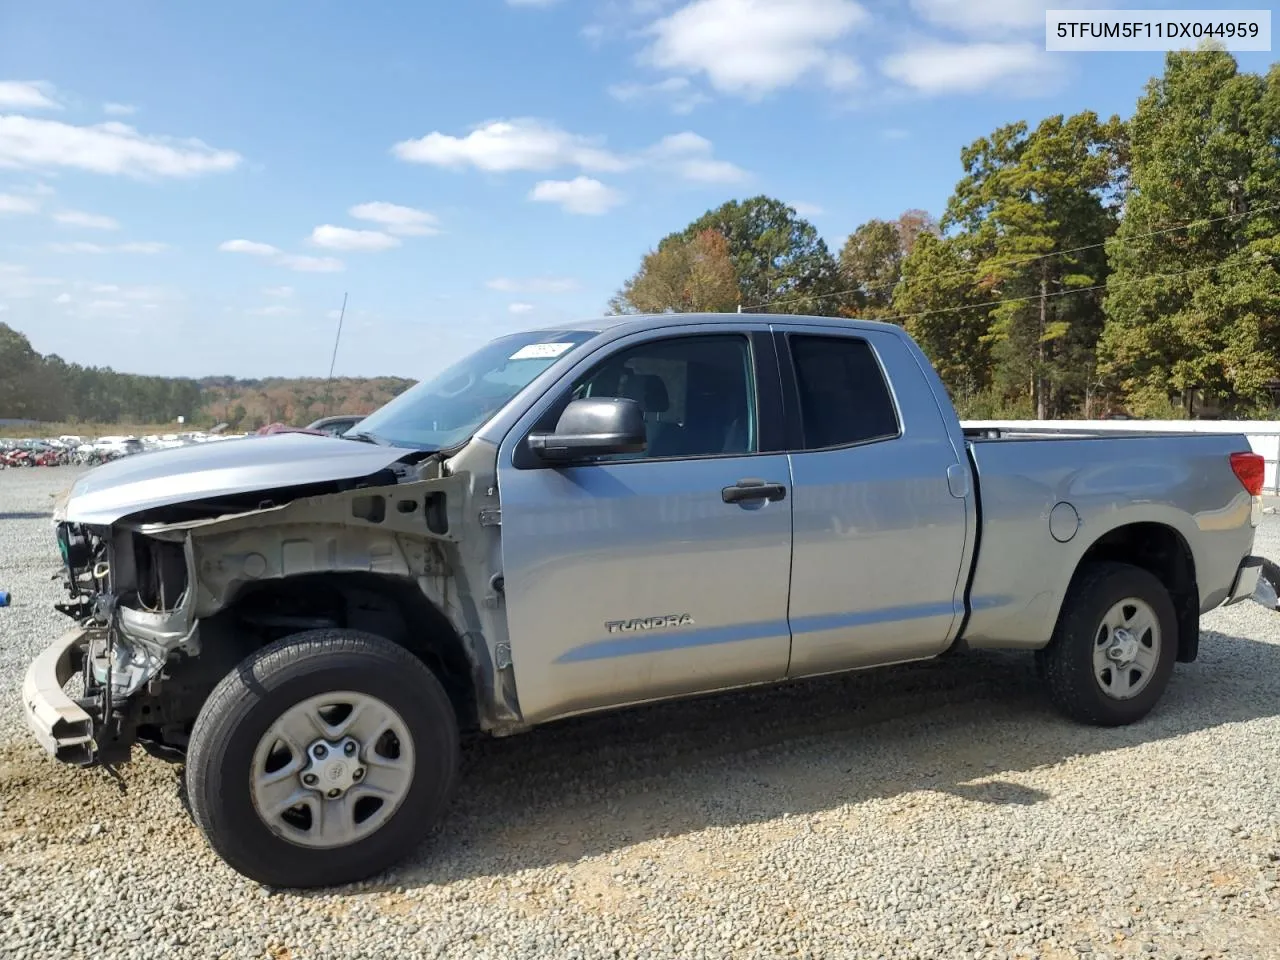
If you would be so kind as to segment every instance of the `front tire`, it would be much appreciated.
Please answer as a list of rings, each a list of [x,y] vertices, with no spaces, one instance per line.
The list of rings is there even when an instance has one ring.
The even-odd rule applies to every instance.
[[[1119,726],[1139,721],[1153,709],[1169,682],[1176,658],[1178,639],[1177,616],[1168,590],[1151,572],[1124,563],[1100,562],[1083,567],[1070,588],[1050,644],[1036,653],[1037,668],[1055,705],[1071,719],[1098,726]]]
[[[352,883],[389,868],[419,844],[441,817],[455,785],[459,745],[456,720],[449,698],[432,672],[407,650],[379,637],[354,630],[314,630],[286,637],[249,656],[216,686],[196,720],[187,752],[186,783],[192,815],[214,850],[237,872],[270,886],[299,888]]]

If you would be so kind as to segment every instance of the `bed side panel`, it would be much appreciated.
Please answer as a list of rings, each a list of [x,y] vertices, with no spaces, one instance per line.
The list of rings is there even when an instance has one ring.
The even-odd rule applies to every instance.
[[[1134,523],[1159,523],[1175,529],[1190,547],[1195,564],[1202,612],[1218,606],[1226,597],[1240,559],[1250,551],[1254,532],[1250,524],[1251,499],[1230,469],[1229,454],[1249,447],[1242,436],[1104,437],[1093,439],[1006,439],[970,444],[980,483],[983,519],[982,539],[970,596],[971,614],[965,638],[972,647],[1041,647],[1049,641],[1070,579],[1088,548],[1111,530]],[[1060,543],[1050,532],[1050,514],[1056,504],[1069,503],[1079,516],[1079,528],[1069,540]]]

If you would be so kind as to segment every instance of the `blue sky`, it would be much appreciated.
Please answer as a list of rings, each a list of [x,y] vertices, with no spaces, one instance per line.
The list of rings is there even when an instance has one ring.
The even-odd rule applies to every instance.
[[[1161,70],[1162,53],[1045,53],[1043,10],[1069,5],[1019,0],[430,0],[412,3],[28,3],[0,0],[0,319],[28,334],[36,348],[78,362],[156,374],[323,375],[328,367],[337,307],[350,296],[337,370],[344,374],[425,376],[500,332],[595,315],[658,239],[726,200],[765,192],[798,206],[835,249],[860,222],[918,206],[939,214],[960,172],[959,149],[1003,123],[1086,109],[1128,116],[1145,80]],[[1237,54],[1243,69],[1265,71],[1272,54]]]

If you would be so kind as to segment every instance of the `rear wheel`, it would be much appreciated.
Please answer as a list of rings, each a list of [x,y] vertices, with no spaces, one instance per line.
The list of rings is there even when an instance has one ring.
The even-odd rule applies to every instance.
[[[1072,719],[1096,725],[1115,726],[1132,723],[1144,717],[1156,705],[1171,677],[1177,650],[1177,622],[1173,603],[1165,586],[1150,572],[1127,564],[1107,562],[1091,564],[1082,570],[1070,588],[1051,643],[1037,654],[1037,667],[1056,706]]]
[[[319,630],[286,637],[247,658],[215,688],[194,724],[187,756],[186,781],[193,816],[215,851],[241,874],[276,887],[324,886],[357,881],[389,867],[418,845],[441,816],[454,787],[458,755],[458,734],[452,704],[432,672],[408,651],[381,638],[350,630]]]

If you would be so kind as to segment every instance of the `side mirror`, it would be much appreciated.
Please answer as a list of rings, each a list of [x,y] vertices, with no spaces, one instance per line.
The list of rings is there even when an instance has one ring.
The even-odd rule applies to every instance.
[[[571,401],[561,415],[553,432],[532,434],[527,438],[528,447],[543,460],[561,462],[611,454],[643,452],[648,444],[642,409],[636,401],[625,398],[585,398]]]

